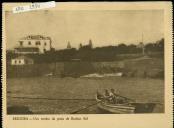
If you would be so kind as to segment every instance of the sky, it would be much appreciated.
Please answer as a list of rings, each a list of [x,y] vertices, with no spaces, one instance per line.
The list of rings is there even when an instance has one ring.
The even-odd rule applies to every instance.
[[[137,44],[142,41],[142,34],[144,43],[153,42],[158,40],[164,37],[164,12],[161,10],[100,10],[73,10],[69,11],[63,10],[53,10],[47,11],[41,10],[39,11],[35,11],[20,13],[15,14],[11,12],[6,12],[5,17],[5,24],[6,28],[5,28],[7,43],[7,49],[11,49],[17,46],[19,39],[26,36],[31,35],[40,35],[47,36],[51,37],[53,47],[57,49],[62,49],[66,48],[69,40],[72,47],[78,48],[80,42],[85,45],[88,44],[89,39],[91,39],[94,47],[99,47],[104,46],[111,45],[115,46],[121,43],[130,44]]]

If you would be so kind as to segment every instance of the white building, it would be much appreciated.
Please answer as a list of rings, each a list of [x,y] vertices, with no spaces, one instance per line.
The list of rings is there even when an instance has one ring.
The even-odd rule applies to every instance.
[[[19,57],[12,59],[11,60],[11,65],[27,65],[34,64],[34,60],[25,56],[19,56]]]
[[[50,51],[52,47],[51,43],[51,39],[50,37],[46,37],[39,35],[29,35],[29,36],[22,38],[18,41],[18,44],[16,48],[15,49],[15,53],[20,53],[24,54],[33,53],[31,54],[36,53],[45,53],[46,51]]]

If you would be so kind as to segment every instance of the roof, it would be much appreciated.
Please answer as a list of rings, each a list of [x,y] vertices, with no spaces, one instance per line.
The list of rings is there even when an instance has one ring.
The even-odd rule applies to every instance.
[[[13,59],[21,59],[30,60],[34,60],[26,56],[19,56]]]
[[[47,40],[45,39],[52,40],[50,39],[52,38],[41,35],[29,35],[20,39],[23,40],[33,40],[31,39],[38,40],[44,40],[42,39]]]
[[[35,47],[16,47],[18,48],[14,48],[20,52],[39,52],[39,48]]]

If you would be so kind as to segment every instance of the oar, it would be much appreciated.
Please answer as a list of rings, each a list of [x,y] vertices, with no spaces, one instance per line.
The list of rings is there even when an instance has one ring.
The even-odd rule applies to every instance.
[[[93,106],[99,104],[97,103],[103,102],[101,101],[103,100],[99,101],[96,103],[90,105],[84,108],[82,108],[70,113],[71,114],[75,114],[81,111],[89,108]]]
[[[134,101],[129,103],[153,103],[161,105],[164,105],[162,103],[158,102],[136,102],[136,100],[125,97],[117,94],[114,95],[116,95],[129,100]]]
[[[127,99],[132,101],[136,101],[136,100],[125,97],[117,94],[114,95]]]

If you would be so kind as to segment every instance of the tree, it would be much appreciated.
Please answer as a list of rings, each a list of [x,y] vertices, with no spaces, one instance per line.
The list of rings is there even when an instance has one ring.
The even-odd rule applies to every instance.
[[[118,54],[119,53],[123,54],[121,53],[127,53],[127,45],[126,45],[122,43],[123,44],[119,44],[117,47]]]
[[[164,52],[164,38],[160,39],[162,40],[159,40],[158,45],[160,51]]]
[[[83,46],[80,42],[79,47],[80,50]]]

